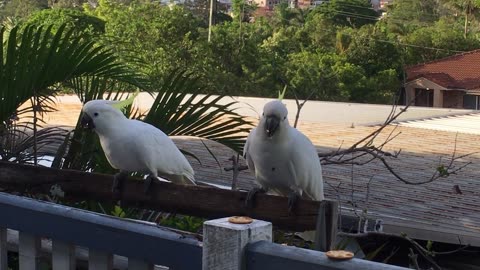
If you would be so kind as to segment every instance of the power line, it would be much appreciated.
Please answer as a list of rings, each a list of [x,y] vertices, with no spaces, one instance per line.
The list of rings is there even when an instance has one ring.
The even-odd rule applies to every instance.
[[[453,52],[458,53],[463,53],[467,51],[464,51],[454,50],[441,48],[433,47],[423,46],[412,44],[398,42],[394,41],[378,39],[369,37],[366,37],[366,39],[372,40],[385,43],[389,43],[395,45],[405,46],[410,47],[425,49],[441,51]],[[343,33],[343,34],[347,36],[354,37],[354,36],[349,34]]]

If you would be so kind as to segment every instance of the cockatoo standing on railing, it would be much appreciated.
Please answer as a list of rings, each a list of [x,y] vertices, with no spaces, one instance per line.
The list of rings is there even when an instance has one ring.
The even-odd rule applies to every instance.
[[[101,100],[93,100],[86,103],[83,107],[82,111],[83,115],[81,120],[82,126],[92,129],[98,134],[102,148],[111,166],[121,171],[115,175],[112,191],[121,191],[123,181],[129,172],[142,172],[151,174],[145,181],[144,191],[147,193],[150,187],[152,180],[160,176],[175,183],[182,184],[195,184],[194,175],[194,171],[186,158],[180,151],[169,137],[159,129],[151,125],[144,122],[127,118],[118,108],[125,106],[124,102]]]

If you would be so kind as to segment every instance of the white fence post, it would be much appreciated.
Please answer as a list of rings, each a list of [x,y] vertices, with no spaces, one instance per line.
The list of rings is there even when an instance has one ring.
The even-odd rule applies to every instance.
[[[75,251],[75,246],[71,244],[60,241],[54,239],[52,242],[52,266],[53,270],[76,270]]]
[[[152,270],[154,269],[154,265],[147,262],[142,261],[129,258],[128,259],[128,270]]]
[[[263,240],[272,241],[272,223],[254,219],[251,224],[234,224],[229,222],[227,217],[222,219],[211,220],[204,223],[203,228],[203,243],[202,270],[238,270],[245,269],[245,248],[248,243]]]
[[[41,246],[41,241],[40,237],[30,234],[22,232],[19,232],[19,266],[20,270],[34,270],[39,269],[40,254],[39,254]]]
[[[91,270],[111,270],[113,267],[113,255],[108,253],[98,251],[90,250],[89,248],[89,256],[88,269]]]

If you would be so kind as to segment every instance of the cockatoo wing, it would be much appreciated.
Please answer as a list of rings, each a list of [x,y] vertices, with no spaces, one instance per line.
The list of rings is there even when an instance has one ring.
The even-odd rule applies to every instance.
[[[137,155],[151,171],[155,171],[161,176],[166,176],[169,181],[185,184],[188,182],[192,182],[189,184],[195,184],[194,177],[194,171],[186,158],[180,151],[171,139],[167,135],[157,128],[153,126],[143,122],[131,119],[132,127],[135,131],[136,135],[132,141],[132,143],[137,152]]]
[[[291,160],[292,164],[290,168],[293,172],[295,184],[299,187],[310,197],[315,200],[324,200],[323,184],[322,171],[320,161],[315,147],[311,141],[303,134],[295,128],[291,128]]]
[[[253,129],[252,129],[248,137],[244,146],[243,153],[243,157],[246,159],[248,168],[255,174],[255,166],[249,152],[250,149],[249,148],[251,144],[251,142],[255,136],[256,128],[255,128]]]

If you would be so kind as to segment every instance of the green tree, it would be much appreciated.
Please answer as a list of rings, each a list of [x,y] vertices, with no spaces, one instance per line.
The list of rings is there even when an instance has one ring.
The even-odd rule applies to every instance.
[[[332,21],[335,25],[342,26],[356,27],[360,27],[367,24],[374,24],[379,18],[380,14],[375,11],[372,7],[370,1],[366,0],[331,0],[318,6],[310,13],[310,16],[319,13],[323,15],[326,18]]]
[[[474,16],[479,14],[480,8],[480,0],[442,0],[443,4],[448,8],[452,10],[457,13],[463,13],[464,15],[464,28],[463,30],[464,34],[464,38],[467,38],[467,35],[469,31],[469,28],[470,20],[472,20]]]
[[[1,11],[0,16],[3,22],[7,17],[20,18],[24,18],[37,11],[48,7],[48,3],[47,0],[11,0],[6,3]]]
[[[288,64],[287,62],[285,74],[289,86],[293,87],[298,96],[302,98],[306,98],[313,92],[312,98],[316,99],[334,101],[344,101],[348,100],[349,94],[345,89],[339,88],[339,79],[334,67],[343,61],[340,57],[332,53],[315,53],[304,51],[301,52],[292,54],[290,54]],[[286,94],[291,97],[291,92]]]
[[[465,39],[463,35],[463,23],[460,21],[452,21],[444,17],[432,26],[418,29],[404,38],[404,42],[414,46],[405,46],[405,60],[406,64],[413,64],[430,61],[448,56],[454,54],[475,49],[480,48],[480,43],[475,37],[468,37]]]
[[[179,6],[167,7],[157,2],[133,3],[129,5],[120,5],[104,0],[100,0],[97,9],[86,9],[87,14],[97,16],[106,21],[105,28],[105,38],[99,41],[103,44],[112,45],[119,55],[140,70],[159,82],[161,77],[176,69],[191,70],[193,60],[191,52],[199,36],[198,28],[201,24],[200,20],[194,17],[191,12]]]
[[[37,12],[27,18],[25,24],[34,24],[39,26],[42,25],[48,25],[52,26],[52,31],[56,32],[59,28],[61,26],[65,24],[71,29],[74,29],[75,33],[78,34],[82,33],[92,35],[96,35],[103,34],[105,30],[105,22],[102,20],[96,17],[88,15],[81,11],[74,9],[70,9],[56,8],[54,9],[48,9]]]
[[[427,27],[431,25],[439,19],[441,15],[440,12],[441,8],[437,0],[403,0],[401,1],[394,1],[392,5],[389,6],[386,20],[389,26],[390,31],[403,35],[407,34],[421,27]]]
[[[345,55],[348,62],[361,67],[365,70],[367,76],[372,76],[381,71],[389,69],[392,69],[400,71],[402,67],[401,54],[398,48],[395,44],[395,40],[390,40],[387,34],[374,26],[368,25],[354,31],[343,31],[342,33],[350,38],[348,45],[346,45]]]
[[[316,49],[321,49],[324,51],[333,51],[335,47],[336,36],[338,31],[339,31],[339,27],[330,20],[320,13],[315,13],[308,16],[305,24],[302,30],[306,33],[309,44],[307,45]]]
[[[88,0],[48,0],[48,6],[52,8],[67,8],[82,9],[82,6],[87,3],[88,3]]]
[[[249,22],[251,17],[252,17],[254,12],[257,8],[256,4],[249,4],[247,1],[243,0],[232,0],[232,7],[233,19],[242,22]]]

